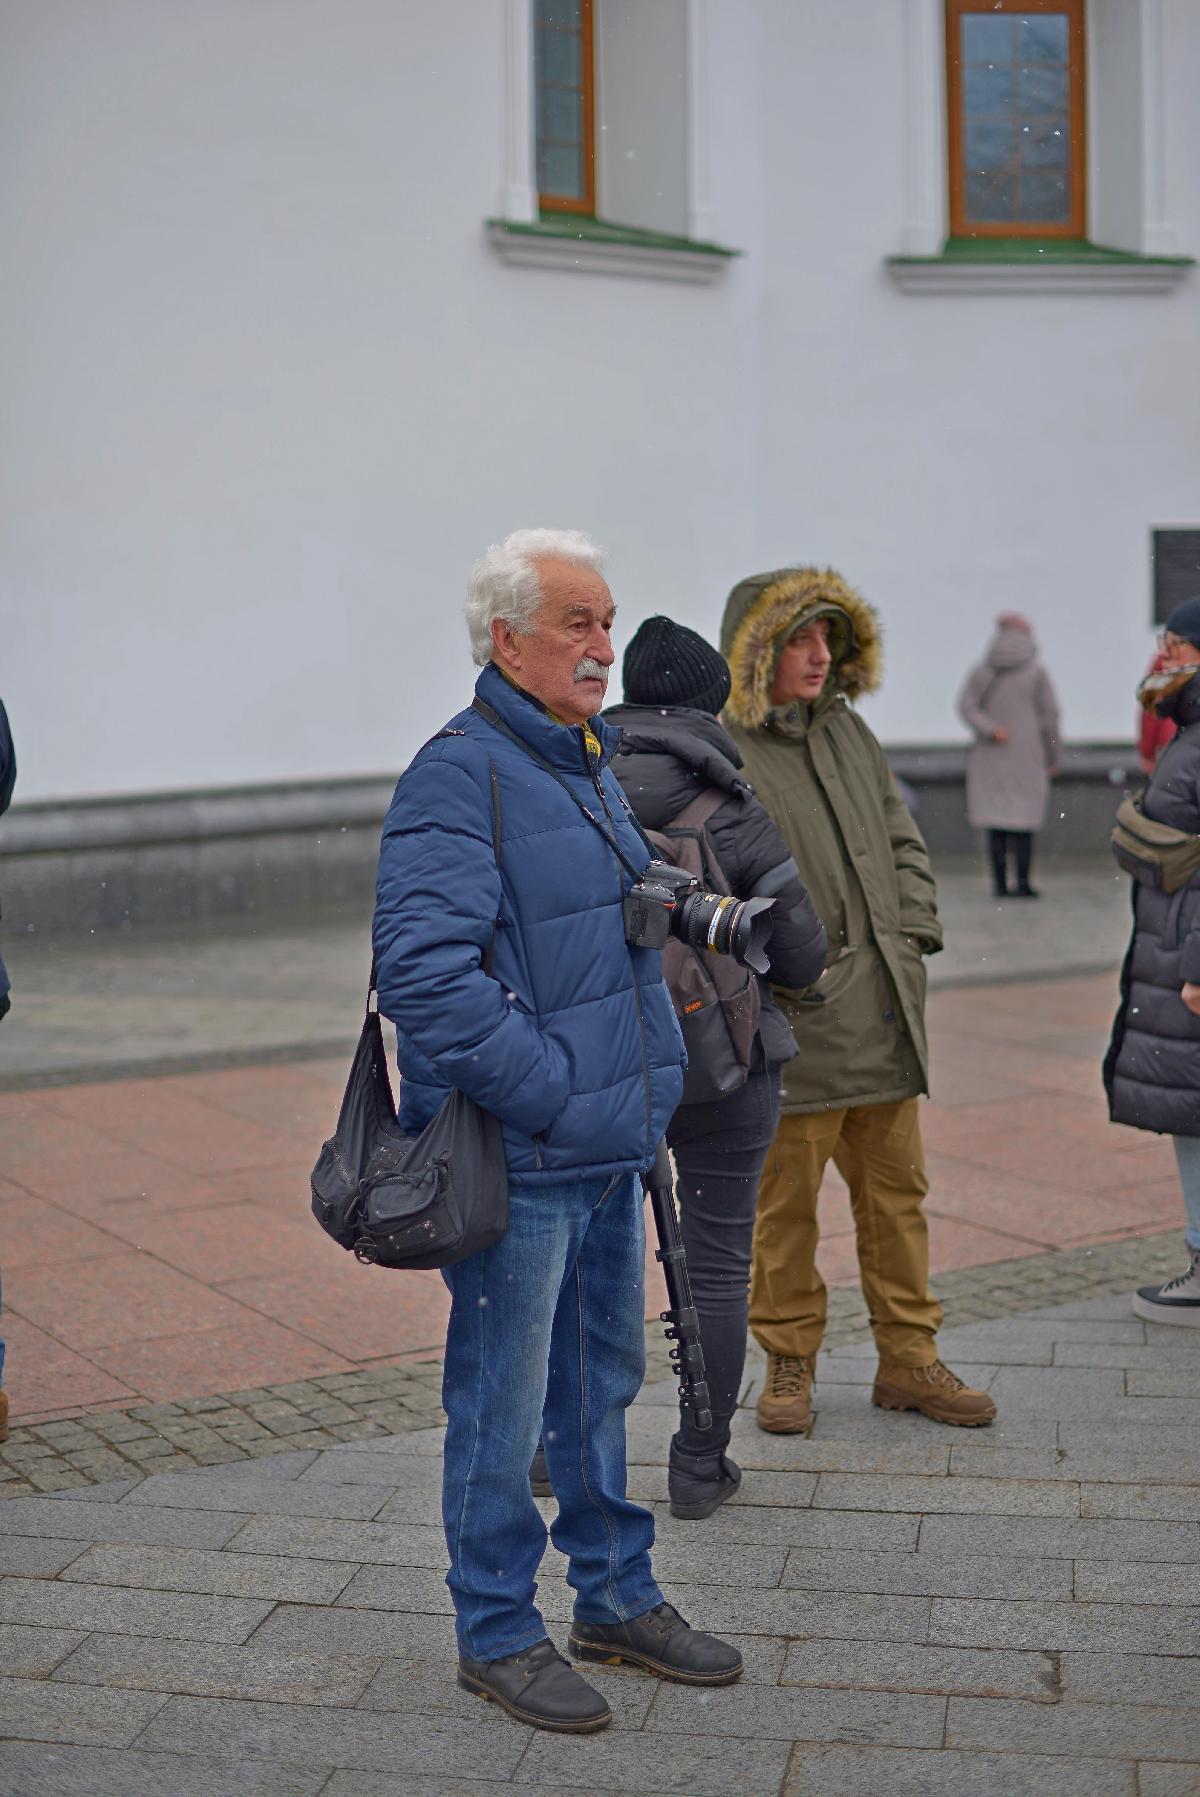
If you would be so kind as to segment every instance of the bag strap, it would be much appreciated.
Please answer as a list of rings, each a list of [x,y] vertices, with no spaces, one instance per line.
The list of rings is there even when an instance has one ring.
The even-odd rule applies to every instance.
[[[635,883],[641,880],[643,871],[637,868],[624,853],[616,839],[595,814],[575,792],[561,773],[511,729],[493,708],[476,695],[472,701],[472,707],[494,728],[507,737],[559,784],[588,821],[600,834]],[[626,806],[627,813],[653,858],[657,854]]]
[[[675,831],[702,830],[711,819],[727,802],[731,795],[716,787],[709,787],[695,798],[669,824],[662,827],[661,833],[669,835]]]
[[[494,858],[498,872],[501,865],[501,842],[502,822],[500,788],[495,764],[489,755],[488,762],[492,809],[492,841]],[[372,955],[365,1014],[371,1015],[373,997],[377,1000],[377,985],[378,973],[377,958]],[[495,924],[482,964],[484,973],[490,977],[493,969],[497,926]],[[440,737],[465,735],[462,731],[446,729],[430,740],[437,741]]]

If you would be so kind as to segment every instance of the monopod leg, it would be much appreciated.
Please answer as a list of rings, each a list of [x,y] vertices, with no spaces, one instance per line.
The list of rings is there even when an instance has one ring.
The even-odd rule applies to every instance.
[[[670,1357],[679,1382],[680,1405],[691,1412],[692,1424],[701,1431],[713,1426],[697,1312],[694,1307],[674,1198],[672,1170],[665,1142],[660,1142],[653,1166],[644,1177],[644,1187],[650,1197],[659,1244],[655,1257],[663,1266],[669,1308],[660,1314],[671,1346]]]

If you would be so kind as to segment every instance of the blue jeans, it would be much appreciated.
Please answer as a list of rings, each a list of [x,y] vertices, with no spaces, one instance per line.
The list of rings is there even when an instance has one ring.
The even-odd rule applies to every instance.
[[[450,1559],[447,1581],[455,1604],[459,1651],[470,1659],[488,1661],[516,1654],[547,1637],[535,1604],[536,1576],[548,1533],[530,1490],[527,1470],[541,1432],[558,1506],[551,1539],[566,1556],[578,1619],[607,1624],[644,1614],[663,1600],[649,1566],[654,1530],[651,1513],[626,1499],[625,1411],[641,1387],[645,1369],[643,1193],[635,1175],[622,1176],[511,1188],[509,1230],[497,1245],[444,1271],[452,1299],[444,1365],[443,1402],[447,1417],[443,1481],[443,1517]]]
[[[1191,1254],[1200,1254],[1200,1138],[1176,1136],[1172,1138],[1184,1197],[1187,1221],[1186,1228],[1186,1244]]]

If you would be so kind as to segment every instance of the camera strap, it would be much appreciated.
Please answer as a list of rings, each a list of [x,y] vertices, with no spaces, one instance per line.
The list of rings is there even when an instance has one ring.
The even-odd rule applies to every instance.
[[[578,795],[559,771],[520,737],[500,716],[492,707],[475,695],[470,706],[490,725],[508,738],[560,785],[588,821],[600,834],[636,885],[641,879],[643,870],[638,869],[624,853],[615,837],[595,813]],[[622,802],[641,839],[646,840],[622,795]],[[645,843],[653,858],[655,853],[651,844]]]

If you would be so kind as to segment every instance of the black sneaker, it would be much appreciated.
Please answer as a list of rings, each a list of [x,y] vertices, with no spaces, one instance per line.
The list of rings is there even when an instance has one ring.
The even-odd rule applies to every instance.
[[[610,1664],[626,1662],[643,1667],[670,1681],[696,1685],[725,1685],[736,1681],[745,1669],[739,1651],[715,1637],[692,1629],[669,1603],[664,1602],[643,1615],[621,1624],[598,1624],[574,1620],[567,1645],[577,1659]]]
[[[516,1719],[536,1728],[573,1733],[594,1732],[608,1725],[613,1715],[606,1701],[569,1665],[548,1638],[521,1653],[491,1662],[475,1662],[459,1657],[457,1680],[462,1687],[498,1704]]]
[[[552,1498],[554,1493],[549,1474],[543,1442],[539,1441],[530,1464],[529,1477],[532,1492],[535,1497]]]
[[[1200,1253],[1193,1254],[1188,1270],[1160,1287],[1149,1286],[1137,1289],[1131,1302],[1134,1315],[1155,1323],[1200,1327]]]
[[[672,1439],[669,1452],[668,1489],[671,1516],[689,1521],[705,1519],[738,1490],[742,1481],[741,1469],[723,1453],[696,1455],[684,1453]]]

